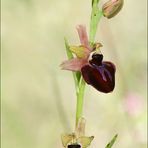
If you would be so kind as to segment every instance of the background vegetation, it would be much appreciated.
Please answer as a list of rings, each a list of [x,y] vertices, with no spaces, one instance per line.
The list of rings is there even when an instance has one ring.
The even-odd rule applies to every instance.
[[[60,70],[59,65],[66,58],[66,54],[64,44],[64,36],[66,36],[71,44],[79,44],[78,36],[75,27],[79,24],[85,24],[89,30],[89,25],[91,6],[91,0],[76,0],[74,1],[66,0],[2,0],[2,39],[2,95],[2,142],[1,144],[2,148],[58,148],[62,147],[60,138],[60,134],[66,132],[72,132],[74,127],[75,119],[75,112],[76,98],[74,92],[74,84],[72,74],[69,72]],[[146,135],[147,127],[146,118],[147,110],[146,93],[147,87],[146,80],[146,53],[147,38],[146,35],[146,12],[147,0],[136,1],[134,0],[126,1],[122,10],[117,16],[110,20],[103,18],[100,23],[97,34],[96,40],[103,44],[102,53],[104,53],[106,60],[110,60],[115,63],[117,68],[116,77],[116,86],[114,92],[108,95],[100,93],[90,86],[86,86],[84,113],[85,118],[87,119],[86,134],[96,136],[91,146],[93,148],[103,148],[110,139],[117,133],[119,136],[114,148],[146,148],[147,144],[147,139]]]

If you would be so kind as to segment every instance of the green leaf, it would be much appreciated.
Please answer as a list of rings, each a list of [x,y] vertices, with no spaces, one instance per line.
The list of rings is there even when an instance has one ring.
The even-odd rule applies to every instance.
[[[111,141],[107,144],[105,148],[111,148],[115,142],[118,136],[117,134],[116,134]]]
[[[73,54],[72,53],[69,49],[70,47],[66,38],[64,38],[65,42],[66,51],[68,58],[68,59],[72,59],[73,58]]]
[[[73,72],[73,79],[74,77],[76,91],[78,91],[79,81],[80,81],[81,73],[79,72]],[[70,51],[70,47],[66,38],[64,38],[65,42],[66,51],[68,59],[70,59],[74,58],[71,50]]]

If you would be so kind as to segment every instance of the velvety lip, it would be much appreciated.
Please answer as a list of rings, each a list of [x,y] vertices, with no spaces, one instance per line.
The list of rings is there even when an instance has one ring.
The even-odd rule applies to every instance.
[[[92,86],[98,90],[99,91],[106,93],[112,92],[115,86],[115,65],[112,63],[107,61],[103,61],[103,62],[99,59],[101,59],[99,55],[97,56],[94,57],[96,58],[91,57],[93,58],[89,63],[91,64],[86,65],[81,68],[81,72],[83,77],[87,84],[91,85]]]

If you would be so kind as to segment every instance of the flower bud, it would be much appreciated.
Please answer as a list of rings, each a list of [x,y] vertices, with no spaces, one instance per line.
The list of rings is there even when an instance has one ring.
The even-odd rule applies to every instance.
[[[94,136],[86,137],[88,136],[83,136],[77,137],[74,133],[72,134],[63,134],[61,138],[62,138],[62,143],[65,148],[85,148],[89,147],[91,143],[94,138]]]
[[[75,133],[69,134],[63,134],[61,137],[63,145],[66,148],[85,148],[89,147],[91,143],[94,138],[94,136],[92,136],[88,137],[84,135],[85,129],[85,119],[83,118],[79,118],[76,128],[76,129]]]
[[[118,15],[118,13],[121,9],[123,6],[124,0],[110,0],[104,4],[102,8],[103,15],[108,18],[108,19],[114,17],[117,13]]]

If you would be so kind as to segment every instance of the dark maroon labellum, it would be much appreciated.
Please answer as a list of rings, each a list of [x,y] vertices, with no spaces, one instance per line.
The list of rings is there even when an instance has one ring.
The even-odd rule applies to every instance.
[[[84,79],[86,82],[87,83],[91,85],[99,91],[106,93],[113,91],[115,84],[115,67],[113,63],[107,61],[103,61],[102,63],[103,57],[103,55],[101,54],[96,54],[92,56],[92,60],[89,61],[90,64],[86,65],[81,69],[82,75]]]
[[[78,144],[74,144],[72,145],[68,145],[68,148],[80,148],[82,147]]]

